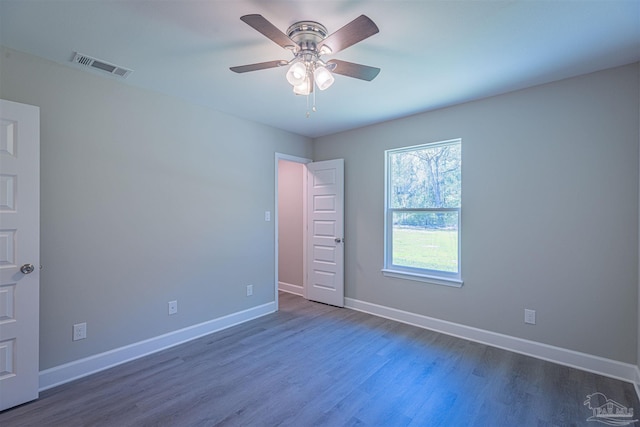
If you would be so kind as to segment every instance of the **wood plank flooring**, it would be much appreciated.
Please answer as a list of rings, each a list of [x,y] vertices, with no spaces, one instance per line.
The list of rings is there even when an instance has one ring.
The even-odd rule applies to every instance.
[[[25,426],[307,426],[584,426],[605,425],[586,421],[593,413],[583,404],[588,394],[599,392],[640,415],[640,405],[631,384],[350,310],[310,302],[293,295],[281,293],[279,312],[252,321],[43,392],[39,400],[0,413],[0,427]]]

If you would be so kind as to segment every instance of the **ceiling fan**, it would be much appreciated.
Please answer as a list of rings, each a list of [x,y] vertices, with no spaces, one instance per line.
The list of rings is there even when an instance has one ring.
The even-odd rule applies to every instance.
[[[291,51],[295,57],[289,61],[283,60],[277,60],[233,67],[229,69],[237,73],[242,73],[290,65],[286,78],[293,87],[294,93],[301,95],[308,95],[313,91],[314,83],[321,90],[328,88],[334,81],[333,73],[368,81],[372,80],[381,72],[379,68],[333,59],[326,61],[322,60],[320,56],[337,53],[379,32],[378,28],[372,20],[363,14],[332,34],[328,35],[327,29],[319,23],[314,21],[299,21],[289,27],[286,34],[281,31],[261,15],[257,14],[243,15],[241,20],[262,34],[282,47]]]

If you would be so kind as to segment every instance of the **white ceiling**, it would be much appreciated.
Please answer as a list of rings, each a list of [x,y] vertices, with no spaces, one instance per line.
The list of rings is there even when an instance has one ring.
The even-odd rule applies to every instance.
[[[0,44],[74,67],[70,61],[74,50],[135,71],[122,83],[161,92],[237,116],[311,137],[315,137],[628,63],[640,60],[640,1],[525,1],[452,1],[350,0],[332,1],[188,0],[142,1],[72,0],[0,0]],[[285,78],[285,67],[240,74],[232,73],[228,67],[278,59],[291,60],[292,55],[241,21],[240,16],[254,13],[261,14],[284,32],[294,21],[313,20],[323,23],[331,34],[361,14],[369,16],[378,26],[381,32],[336,54],[335,58],[382,68],[380,75],[372,83],[337,75],[333,87],[316,94],[317,112],[306,118],[306,97],[295,96]]]

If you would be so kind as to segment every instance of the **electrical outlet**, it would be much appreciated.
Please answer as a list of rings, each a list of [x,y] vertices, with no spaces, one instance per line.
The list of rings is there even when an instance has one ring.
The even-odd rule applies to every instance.
[[[531,309],[525,309],[524,322],[528,324],[536,324],[536,311]]]
[[[253,285],[247,285],[246,290],[246,296],[252,296],[253,294]]]
[[[264,216],[265,221],[271,221],[271,212],[269,211],[265,211]]]
[[[178,304],[177,300],[172,301],[168,302],[168,314],[171,315],[177,314],[178,310]]]
[[[76,324],[73,325],[73,331],[72,340],[75,341],[85,339],[87,336],[87,325],[85,321],[84,323]]]

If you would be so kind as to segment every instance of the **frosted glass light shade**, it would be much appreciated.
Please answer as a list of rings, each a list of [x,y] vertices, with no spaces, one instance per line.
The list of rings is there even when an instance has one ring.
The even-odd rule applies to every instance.
[[[307,74],[307,69],[304,63],[300,62],[296,62],[291,66],[287,72],[286,77],[288,82],[295,87],[296,86],[302,84],[306,80]]]
[[[324,90],[328,88],[333,84],[335,79],[332,74],[328,69],[323,66],[320,66],[315,69],[314,74],[314,78],[317,86],[320,90]]]
[[[310,79],[306,78],[307,79],[304,79],[302,83],[298,85],[294,85],[293,90],[293,92],[297,95],[309,95],[311,92],[312,87],[312,83]]]

